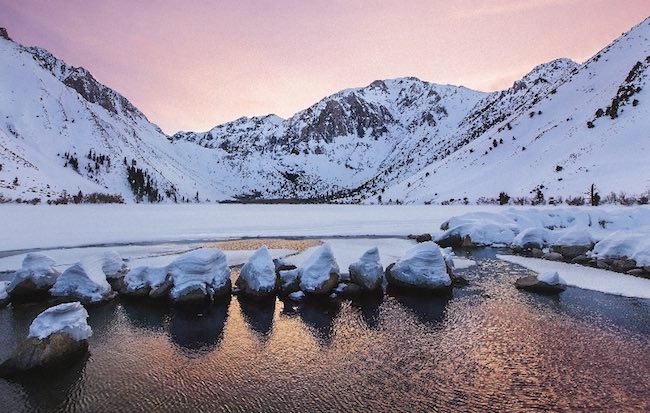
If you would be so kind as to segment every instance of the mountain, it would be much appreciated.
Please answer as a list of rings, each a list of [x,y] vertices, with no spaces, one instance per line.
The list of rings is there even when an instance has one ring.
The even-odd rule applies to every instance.
[[[97,193],[119,195],[127,202],[167,202],[233,200],[256,201],[265,200],[385,203],[396,202],[474,202],[497,198],[502,191],[513,197],[567,197],[583,194],[592,183],[602,192],[621,191],[638,194],[650,188],[647,153],[650,116],[646,85],[650,60],[650,20],[645,20],[582,65],[562,58],[538,66],[508,89],[488,94],[462,87],[429,83],[413,77],[376,81],[365,87],[344,90],[328,97],[286,119],[273,115],[237,119],[204,132],[181,132],[169,137],[123,96],[97,81],[87,69],[70,66],[43,49],[23,46],[11,40],[5,30],[0,30],[0,199],[53,201],[66,193],[71,195]]]
[[[277,198],[314,198],[346,195],[391,166],[396,153],[406,153],[409,165],[414,157],[409,152],[423,143],[429,143],[427,153],[437,152],[436,143],[452,134],[466,114],[486,94],[461,87],[432,84],[413,78],[374,81],[368,87],[345,90],[328,97],[287,119],[272,115],[256,118],[243,118],[216,127],[206,133],[180,132],[171,138],[177,144],[190,142],[214,150],[216,157],[210,167],[219,171],[219,175],[228,177],[249,197]],[[414,172],[426,164],[415,163],[410,169]]]
[[[602,194],[623,192],[636,195],[650,191],[650,91],[648,85],[650,61],[650,17],[633,28],[579,67],[564,64],[570,71],[569,75],[555,80],[552,86],[536,92],[534,98],[525,100],[512,111],[508,110],[494,122],[485,122],[486,128],[479,136],[444,159],[433,163],[413,176],[387,189],[382,199],[406,202],[457,202],[465,198],[472,203],[483,197],[496,199],[502,191],[513,197],[575,197],[584,196],[593,183]]]

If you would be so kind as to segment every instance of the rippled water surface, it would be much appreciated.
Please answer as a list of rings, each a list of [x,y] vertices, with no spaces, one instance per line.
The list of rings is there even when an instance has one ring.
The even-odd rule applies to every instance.
[[[650,301],[611,296],[570,288],[558,297],[536,296],[517,291],[511,284],[517,277],[528,274],[528,270],[494,259],[491,250],[483,250],[478,266],[462,271],[472,284],[455,292],[453,298],[387,297],[382,300],[348,301],[326,305],[297,305],[276,301],[265,305],[243,302],[234,297],[230,303],[189,312],[124,301],[118,301],[89,311],[94,334],[90,341],[91,355],[64,373],[33,375],[15,382],[0,379],[0,412],[60,411],[64,412],[205,411],[307,411],[541,411],[649,411],[650,407]],[[8,356],[42,307],[0,310],[0,359]]]

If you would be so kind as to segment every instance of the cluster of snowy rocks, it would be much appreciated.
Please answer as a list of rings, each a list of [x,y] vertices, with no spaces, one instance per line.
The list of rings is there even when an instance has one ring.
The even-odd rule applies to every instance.
[[[11,281],[0,283],[0,306],[47,300],[58,302],[78,301],[85,305],[101,304],[118,296],[167,300],[176,304],[200,303],[228,298],[233,294],[256,298],[280,296],[295,300],[307,297],[335,298],[367,293],[381,293],[388,288],[417,290],[431,293],[450,292],[453,285],[461,285],[464,280],[453,273],[453,252],[429,241],[417,245],[385,270],[382,266],[378,248],[371,248],[349,267],[347,273],[341,271],[329,243],[318,247],[307,260],[298,267],[288,264],[282,259],[273,259],[266,245],[255,252],[243,266],[233,286],[231,282],[231,272],[224,253],[217,249],[198,249],[181,255],[165,267],[138,267],[130,270],[125,261],[114,251],[84,258],[61,273],[56,269],[54,260],[40,253],[28,253]]]
[[[473,247],[488,246],[509,247],[516,253],[537,258],[581,264],[647,278],[650,278],[650,209],[643,207],[609,211],[601,208],[567,209],[510,209],[500,212],[474,212],[454,217],[443,223],[441,228],[444,232],[435,240],[443,247]]]

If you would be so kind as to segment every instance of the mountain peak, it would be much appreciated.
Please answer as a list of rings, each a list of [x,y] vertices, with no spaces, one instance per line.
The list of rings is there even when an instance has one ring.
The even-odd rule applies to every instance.
[[[1,37],[7,40],[12,41],[12,40],[9,36],[6,28],[2,27],[0,27],[0,37]]]

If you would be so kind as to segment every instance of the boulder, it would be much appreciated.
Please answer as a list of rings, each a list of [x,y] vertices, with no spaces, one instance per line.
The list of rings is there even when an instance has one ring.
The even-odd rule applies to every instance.
[[[339,282],[339,268],[335,260],[333,252],[329,244],[324,244],[316,249],[303,265],[298,268],[300,283],[300,290],[307,294],[318,295],[329,295]]]
[[[593,248],[593,244],[588,245],[555,245],[551,246],[552,251],[561,254],[566,260],[571,260],[579,256],[583,256],[589,251]]]
[[[426,233],[424,234],[423,234],[416,236],[415,240],[417,241],[415,242],[421,243],[425,242],[432,241],[432,237],[431,234]]]
[[[537,248],[532,248],[530,251],[530,253],[531,257],[536,258],[542,258],[544,254],[544,253],[541,249]]]
[[[587,265],[591,263],[592,262],[592,258],[588,256],[583,254],[584,255],[579,255],[571,259],[571,263],[583,265]]]
[[[0,365],[0,377],[8,377],[24,372],[38,369],[68,366],[71,362],[84,356],[88,350],[88,339],[93,333],[87,322],[88,313],[78,301],[59,305],[49,308],[35,318],[31,326],[28,338],[19,345],[10,358]]]
[[[300,291],[300,280],[299,273],[298,269],[291,269],[293,270],[280,271],[278,278],[278,289],[281,294],[285,295],[289,295],[296,292]]]
[[[177,303],[196,303],[220,297],[230,296],[232,288],[230,277],[230,271],[227,265],[226,256],[222,251],[215,249],[199,249],[182,255],[175,260],[166,268],[173,285],[169,293],[171,300]]]
[[[115,293],[107,280],[106,274],[104,271],[105,257],[102,255],[88,257],[66,269],[57,279],[50,291],[50,295],[67,300],[79,301],[85,304],[96,304],[105,302],[115,297]]]
[[[380,262],[380,258],[378,248],[375,247],[365,252],[359,260],[359,261],[352,263],[349,267],[350,281],[362,288],[366,290],[374,290],[381,289],[384,278],[384,269]]]
[[[242,294],[254,297],[264,297],[274,295],[276,291],[276,267],[267,247],[263,246],[256,251],[244,265],[241,270],[238,278],[235,284]]]
[[[564,256],[563,258],[562,254],[555,252],[551,252],[544,254],[542,257],[543,259],[553,261],[562,261],[564,260]]]
[[[386,269],[386,277],[389,287],[400,289],[417,290],[422,292],[437,293],[447,293],[451,291],[451,278],[448,273],[446,263],[440,248],[434,242],[426,242],[416,246],[407,252],[404,257],[397,262]]]
[[[346,298],[352,298],[357,297],[369,291],[378,292],[383,290],[377,289],[368,289],[355,283],[351,282],[347,282],[343,283],[339,283],[334,292],[338,296]]]
[[[636,268],[636,261],[631,259],[623,258],[619,259],[617,259],[613,260],[610,266],[611,271],[621,272],[625,272],[630,270]]]
[[[593,239],[589,231],[584,228],[574,227],[575,228],[570,228],[564,231],[560,237],[555,241],[551,247],[552,251],[562,254],[566,259],[570,260],[578,256],[585,254],[594,247]]]
[[[647,274],[646,273],[642,268],[633,268],[635,269],[628,270],[626,273],[626,274],[639,277],[643,277]]]
[[[139,267],[130,270],[124,278],[124,288],[122,294],[128,296],[141,297],[160,298],[167,297],[170,289],[173,285],[171,277],[168,273],[167,267]]]
[[[103,262],[102,269],[106,276],[108,282],[114,291],[121,292],[125,290],[124,277],[130,270],[120,255],[112,250],[102,255]]]
[[[49,296],[49,290],[52,288],[60,274],[54,267],[55,261],[51,258],[45,255],[37,253],[28,253],[23,260],[22,266],[15,274],[7,288],[7,292],[13,302],[24,302],[37,301],[45,299]]]
[[[544,273],[537,276],[528,276],[516,280],[515,284],[516,288],[527,291],[543,294],[557,294],[565,290],[564,281],[559,276],[557,272],[551,272],[547,273]]]
[[[284,261],[284,259],[280,258],[275,258],[277,259],[273,259],[274,267],[275,265],[276,276],[279,276],[280,271],[286,271],[296,269],[297,267]]]

